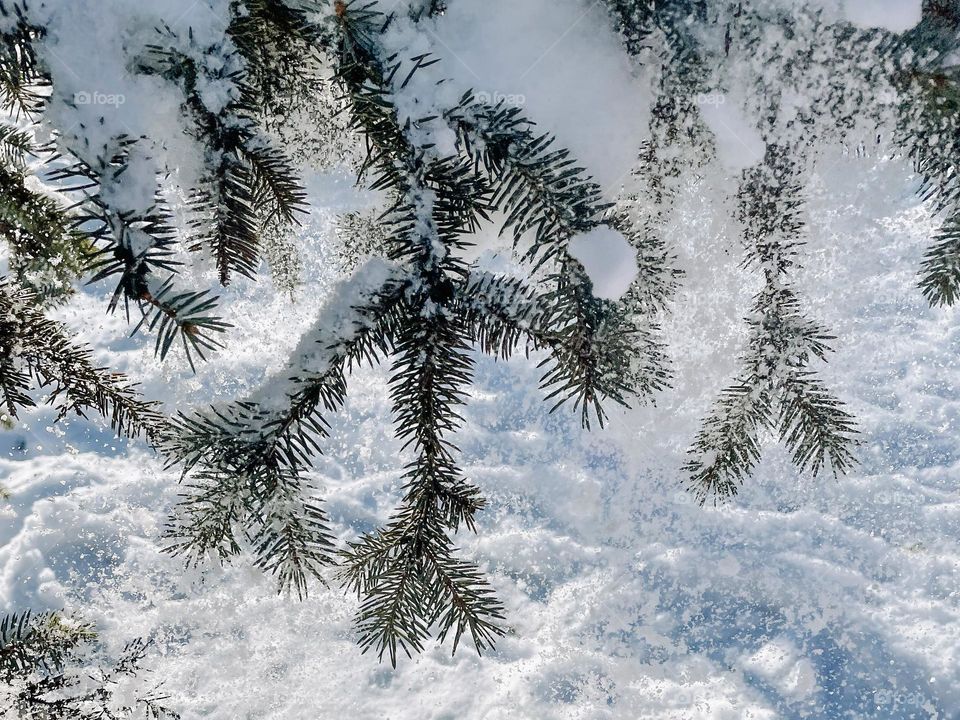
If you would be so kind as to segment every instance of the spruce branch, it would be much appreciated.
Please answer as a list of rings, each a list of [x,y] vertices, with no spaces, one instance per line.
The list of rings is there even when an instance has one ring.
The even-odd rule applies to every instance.
[[[764,288],[756,297],[748,323],[751,329],[749,347],[742,361],[744,368],[731,387],[725,390],[694,441],[685,469],[689,477],[687,485],[701,504],[712,498],[716,502],[736,494],[744,479],[751,474],[760,456],[760,432],[777,429],[797,468],[818,475],[828,466],[835,475],[849,471],[855,461],[852,449],[857,443],[857,430],[852,417],[809,368],[814,360],[825,360],[833,337],[804,314],[799,297],[790,285],[790,274],[798,268],[803,229],[801,187],[795,177],[796,169],[780,148],[769,144],[765,161],[745,172],[738,197],[740,218],[745,227],[745,265],[758,268],[764,275]]]
[[[50,82],[36,52],[35,42],[42,34],[42,30],[27,20],[27,3],[23,0],[3,0],[0,4],[0,17],[7,29],[0,33],[0,109],[17,120],[23,117],[34,119],[43,108],[46,91],[50,86]]]
[[[159,685],[131,696],[119,688],[123,680],[140,676],[150,643],[142,638],[129,642],[118,658],[111,663],[95,664],[91,652],[98,638],[93,626],[58,612],[35,613],[24,611],[4,615],[0,622],[0,714],[32,720],[94,720],[145,717],[157,720],[178,720],[180,716],[166,705],[168,698]]]
[[[90,624],[72,621],[54,612],[35,613],[24,611],[4,615],[0,623],[0,677],[8,683],[18,676],[25,676],[38,669],[51,673],[61,670],[78,647],[96,638],[96,634]]]
[[[291,359],[286,380],[245,401],[180,418],[178,436],[164,448],[171,460],[182,465],[188,485],[183,505],[171,524],[172,550],[193,562],[210,553],[224,561],[251,545],[261,567],[277,575],[282,587],[305,591],[307,578],[331,560],[332,540],[304,478],[326,434],[327,416],[341,409],[346,391],[346,373],[357,363],[392,359],[390,384],[397,435],[413,458],[405,468],[402,499],[383,527],[352,542],[340,554],[340,580],[361,598],[356,621],[362,647],[391,658],[422,650],[431,633],[453,638],[454,650],[468,633],[479,652],[492,646],[504,610],[476,565],[460,558],[452,538],[460,529],[475,531],[484,498],[462,474],[453,440],[473,374],[472,346],[505,358],[521,347],[546,350],[543,384],[556,407],[571,400],[586,423],[604,416],[601,404],[606,399],[624,403],[637,386],[645,394],[661,387],[665,377],[653,325],[624,316],[617,304],[596,299],[584,270],[565,251],[570,238],[605,221],[600,190],[550,137],[534,133],[530,122],[512,110],[480,103],[469,92],[448,112],[401,121],[395,98],[434,58],[424,54],[406,60],[383,52],[379,37],[391,20],[372,4],[334,4],[335,78],[354,130],[363,136],[367,152],[359,176],[392,201],[377,224],[379,237],[373,250],[391,261],[369,260],[336,290],[314,329]],[[470,238],[496,211],[503,211],[516,241],[533,230],[533,249],[520,254],[524,265],[550,269],[542,293],[521,282],[477,273],[463,257]],[[455,154],[445,155],[419,131],[433,121],[453,127],[459,141]]]
[[[134,142],[122,137],[115,148],[104,148],[92,165],[75,158],[49,173],[49,180],[66,184],[65,193],[81,195],[72,217],[72,227],[90,240],[98,248],[90,256],[86,270],[92,274],[91,283],[115,277],[117,284],[108,306],[108,312],[114,312],[122,302],[127,319],[131,320],[131,307],[139,315],[133,334],[144,328],[156,332],[155,352],[162,361],[179,339],[189,363],[194,367],[194,356],[204,359],[205,353],[221,346],[216,336],[231,327],[214,313],[219,301],[207,291],[191,291],[178,288],[174,279],[181,262],[175,258],[178,237],[170,213],[159,196],[150,208],[136,211],[115,208],[111,198],[114,189],[122,180]]]
[[[373,187],[391,190],[397,201],[386,217],[388,255],[411,269],[416,283],[399,308],[402,319],[393,338],[395,358],[391,381],[398,435],[416,456],[405,472],[405,496],[387,526],[353,544],[345,554],[346,569],[340,578],[364,598],[356,620],[362,648],[376,647],[396,664],[398,646],[408,653],[421,650],[433,623],[439,618],[442,637],[456,624],[454,649],[467,628],[479,652],[500,632],[494,624],[501,610],[484,579],[473,571],[471,564],[456,558],[449,535],[463,525],[474,531],[474,514],[483,506],[479,491],[461,477],[454,458],[455,449],[445,436],[456,431],[461,419],[457,410],[472,379],[472,361],[466,353],[472,339],[453,305],[468,271],[458,253],[464,246],[463,236],[476,230],[487,216],[491,193],[486,180],[467,158],[435,158],[429,146],[415,147],[400,124],[390,97],[394,83],[404,86],[415,72],[435,62],[426,56],[418,56],[402,81],[399,61],[384,66],[374,41],[378,16],[366,7],[341,15],[339,82],[350,98],[355,125],[367,136],[369,152],[365,167],[374,171]]]
[[[286,156],[270,144],[256,126],[256,95],[244,71],[234,69],[234,63],[229,61],[215,71],[199,64],[192,55],[205,55],[198,49],[190,47],[191,55],[176,49],[177,35],[166,27],[162,34],[168,45],[152,47],[150,55],[142,59],[141,72],[156,72],[169,81],[180,85],[185,97],[184,110],[193,120],[195,138],[202,143],[208,156],[207,171],[201,186],[193,189],[191,200],[193,238],[189,249],[210,251],[215,261],[221,284],[228,285],[234,272],[252,279],[258,270],[263,226],[275,222],[292,225],[304,210],[305,194]],[[200,88],[209,82],[226,84],[232,88],[231,100],[215,110],[208,107]],[[240,23],[242,32],[249,32],[249,17],[241,17]]]
[[[340,410],[346,395],[345,371],[363,362],[375,363],[389,351],[393,307],[407,286],[401,276],[380,261],[373,261],[351,281],[342,284],[293,358],[292,375],[281,384],[250,400],[178,417],[176,431],[161,449],[170,460],[180,464],[188,483],[178,513],[167,532],[174,543],[169,550],[194,564],[211,554],[224,561],[242,551],[244,540],[253,545],[258,564],[277,578],[279,590],[307,594],[307,577],[321,577],[321,566],[331,564],[332,539],[322,510],[312,499],[312,487],[303,475],[320,449],[317,441],[327,435],[326,414]]]
[[[62,299],[72,292],[72,284],[88,262],[93,249],[87,237],[75,228],[73,219],[53,198],[27,188],[25,174],[13,168],[23,164],[16,162],[0,166],[0,233],[10,249],[9,267],[21,284],[35,292],[42,302],[54,302]],[[18,131],[4,136],[5,140],[13,138],[17,148],[10,151],[24,154],[33,150],[32,138]]]
[[[143,434],[152,442],[158,442],[165,436],[166,422],[156,409],[156,404],[142,400],[133,385],[122,375],[99,368],[94,364],[90,350],[72,342],[69,331],[62,325],[46,318],[37,308],[39,303],[35,295],[7,278],[0,278],[0,372],[0,389],[7,412],[16,418],[18,408],[35,406],[35,402],[28,392],[34,385],[46,392],[48,404],[57,407],[61,418],[73,413],[83,417],[89,412],[96,413],[108,421],[115,432],[132,437]]]
[[[411,650],[421,651],[432,624],[438,623],[441,640],[453,628],[455,649],[464,631],[468,629],[478,651],[485,649],[502,630],[494,623],[502,617],[502,607],[474,565],[457,558],[447,534],[463,526],[475,531],[474,515],[484,506],[478,490],[462,478],[454,458],[455,449],[444,436],[455,431],[461,420],[456,408],[464,403],[464,387],[470,383],[472,366],[464,340],[465,328],[439,314],[425,319],[409,318],[398,338],[391,385],[399,437],[412,447],[415,457],[405,473],[405,495],[398,511],[384,529],[353,544],[345,554],[344,583],[364,597],[357,619],[361,648],[377,647],[381,658],[386,651],[395,666],[398,646],[409,655]]]
[[[952,306],[960,296],[960,244],[957,239],[957,219],[960,207],[960,72],[951,59],[960,48],[960,40],[949,8],[937,13],[935,3],[926,9],[920,25],[901,39],[899,50],[900,60],[893,80],[902,97],[899,107],[898,141],[906,150],[921,178],[920,198],[930,202],[935,213],[947,212],[948,216],[925,255],[919,274],[919,287],[931,306]]]
[[[662,346],[655,337],[655,324],[648,324],[648,313],[640,310],[633,319],[624,320],[623,306],[597,300],[593,296],[581,267],[565,251],[571,237],[600,225],[611,205],[602,202],[600,187],[587,178],[566,149],[555,149],[553,136],[536,134],[530,121],[523,117],[519,110],[501,103],[487,107],[468,92],[446,117],[457,131],[460,148],[476,169],[491,177],[493,197],[489,203],[507,214],[502,230],[513,232],[515,245],[528,233],[533,237],[520,259],[535,271],[548,262],[559,267],[546,277],[549,287],[542,299],[554,308],[548,323],[560,330],[550,338],[541,338],[541,344],[555,352],[543,379],[542,387],[551,389],[547,399],[558,399],[555,409],[569,400],[581,413],[583,427],[589,427],[593,415],[602,428],[605,419],[601,402],[607,398],[626,406],[629,397],[647,398],[665,386],[668,376]],[[631,289],[642,294],[652,276],[647,273]],[[648,271],[657,261],[649,255]]]
[[[931,305],[953,306],[960,297],[960,214],[955,214],[949,218],[934,237],[934,243],[927,252],[924,258],[920,274],[920,287],[924,296]]]
[[[553,135],[535,133],[533,124],[521,114],[520,108],[508,106],[503,102],[490,106],[477,101],[471,92],[464,95],[459,105],[446,113],[446,119],[456,130],[462,151],[478,171],[482,169],[493,181],[491,204],[506,214],[501,232],[511,231],[517,244],[527,232],[532,232],[532,242],[521,258],[536,269],[546,262],[561,259],[570,238],[597,226],[609,205],[602,202],[601,188],[586,177],[567,149],[557,148]]]
[[[170,214],[160,198],[146,210],[132,211],[115,207],[111,197],[123,177],[136,142],[120,137],[113,147],[104,147],[92,164],[51,148],[34,148],[34,152],[50,170],[43,179],[58,186],[60,194],[75,201],[65,209],[51,198],[26,189],[23,178],[8,171],[0,184],[7,200],[0,194],[0,217],[16,241],[28,249],[27,258],[59,253],[65,274],[75,266],[91,275],[91,283],[114,277],[118,282],[107,308],[112,313],[122,303],[129,322],[133,306],[139,316],[133,333],[145,327],[157,331],[156,354],[163,360],[176,340],[180,339],[192,367],[194,355],[204,359],[204,352],[220,346],[215,336],[230,327],[213,313],[218,303],[207,291],[192,292],[176,289],[173,278],[180,264],[174,257],[177,239]],[[31,285],[29,274],[25,279]]]
[[[69,151],[69,138],[58,137],[46,148],[32,148],[32,133],[7,129],[2,134],[3,152],[21,174],[23,152],[28,150],[51,169],[45,180],[61,184],[59,191],[76,201],[67,213],[50,200],[35,194],[28,197],[15,176],[4,178],[7,225],[19,233],[18,240],[34,240],[19,256],[46,265],[54,252],[65,260],[56,279],[61,288],[67,280],[61,276],[82,263],[93,275],[92,282],[119,275],[119,282],[108,309],[114,311],[122,297],[129,321],[130,305],[135,305],[141,314],[137,328],[146,327],[160,330],[155,348],[162,360],[176,339],[181,339],[191,366],[194,358],[219,345],[213,337],[228,326],[208,312],[217,304],[204,293],[174,292],[172,276],[179,264],[172,259],[175,236],[168,214],[160,200],[153,208],[135,211],[114,205],[113,190],[120,184],[137,141],[118,136],[88,163]],[[17,18],[9,30],[4,31],[0,51],[0,94],[4,108],[16,117],[23,116],[34,123],[43,108],[50,82],[34,47],[44,31],[29,24],[25,2],[0,3],[0,15]],[[14,269],[27,279],[34,268],[15,259]],[[32,206],[34,211],[29,216],[15,209]],[[91,243],[99,250],[89,253]]]

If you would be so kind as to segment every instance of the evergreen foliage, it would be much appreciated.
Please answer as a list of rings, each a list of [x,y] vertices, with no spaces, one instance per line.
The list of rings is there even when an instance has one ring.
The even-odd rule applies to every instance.
[[[745,172],[738,197],[740,219],[745,229],[746,265],[762,272],[765,286],[755,298],[752,315],[747,320],[751,330],[749,349],[742,361],[744,370],[731,386],[724,390],[713,412],[707,418],[691,449],[692,456],[686,467],[694,493],[701,502],[734,495],[738,484],[751,473],[760,455],[760,430],[776,429],[799,470],[817,474],[828,464],[835,474],[846,472],[854,462],[855,428],[852,416],[843,409],[843,403],[833,396],[809,368],[812,359],[824,360],[832,338],[824,329],[806,317],[789,275],[796,270],[803,229],[801,185],[794,180],[794,169],[780,147],[768,146],[764,163]]]
[[[960,6],[955,2],[928,2],[923,22],[911,32],[909,49],[918,54],[918,60],[903,68],[897,78],[905,97],[900,106],[901,122],[900,133],[918,172],[922,178],[921,195],[933,202],[934,210],[947,216],[924,258],[920,274],[920,288],[931,305],[954,305],[960,297],[960,241],[956,227],[960,219],[960,182],[957,177],[957,166],[960,156],[960,70],[953,59],[960,48],[960,35],[957,31]]]
[[[27,720],[117,720],[137,717],[155,720],[176,720],[180,716],[165,706],[166,696],[156,687],[137,694],[134,698],[116,692],[122,683],[139,675],[150,643],[139,639],[128,644],[114,663],[97,667],[90,665],[90,649],[98,637],[92,625],[52,612],[34,614],[28,611],[8,614],[0,618],[0,713],[4,717],[17,717]]]
[[[212,254],[221,284],[228,285],[234,273],[252,278],[259,268],[261,237],[266,226],[291,226],[304,208],[305,195],[286,156],[272,145],[257,124],[257,108],[263,108],[275,91],[269,79],[285,68],[283,60],[261,52],[261,32],[273,27],[278,34],[297,29],[286,26],[296,22],[295,14],[280,3],[253,3],[249,13],[236,16],[226,33],[236,44],[246,64],[231,53],[214,69],[201,64],[196,58],[220,57],[219,48],[194,48],[182,52],[176,49],[181,39],[167,27],[140,68],[144,72],[156,72],[181,87],[186,98],[183,110],[193,121],[195,138],[205,148],[208,174],[191,193],[191,250],[208,250]],[[202,89],[219,83],[232,86],[230,100],[215,112],[204,99]]]
[[[948,218],[920,268],[920,289],[932,305],[951,305],[960,297],[960,185],[957,180],[958,98],[956,82],[957,8],[954,2],[928,2],[921,26],[903,35],[825,22],[821,13],[764,2],[607,0],[612,22],[629,53],[653,81],[649,140],[641,147],[631,187],[612,205],[567,150],[517,108],[466,92],[453,101],[404,102],[437,57],[393,52],[385,38],[394,25],[442,22],[445,2],[414,0],[394,15],[365,0],[235,0],[222,38],[210,45],[185,27],[157,26],[128,69],[177,91],[186,134],[202,161],[198,177],[180,176],[157,160],[148,139],[118,134],[94,148],[78,133],[54,129],[50,142],[37,143],[45,109],[56,91],[38,50],[46,35],[26,1],[0,0],[0,229],[10,248],[10,277],[0,281],[0,391],[8,415],[34,404],[37,386],[65,413],[97,412],[123,434],[142,434],[183,472],[183,498],[168,528],[170,551],[192,564],[250,553],[282,590],[306,596],[311,578],[335,577],[360,599],[356,625],[361,647],[391,659],[422,650],[432,634],[487,650],[503,632],[504,610],[480,566],[461,556],[457,534],[477,531],[484,494],[463,474],[454,440],[471,384],[477,350],[500,358],[535,352],[550,407],[572,406],[585,428],[605,424],[609,405],[651,401],[672,379],[660,323],[682,278],[668,233],[679,191],[717,161],[717,144],[705,119],[703,96],[729,97],[755,117],[766,155],[740,175],[731,213],[743,227],[744,265],[763,279],[747,319],[749,339],[737,374],[706,417],[685,468],[687,484],[700,502],[729,498],[755,468],[767,433],[778,436],[800,471],[843,473],[854,464],[855,420],[815,373],[835,338],[809,316],[794,279],[803,262],[805,184],[818,159],[814,139],[846,144],[894,124],[896,146],[912,158],[923,179],[923,196]],[[359,181],[388,199],[380,217],[352,215],[339,220],[344,275],[285,369],[251,397],[166,420],[123,377],[99,368],[40,307],[68,290],[77,274],[116,284],[108,309],[123,308],[137,330],[152,332],[161,361],[179,345],[191,364],[218,348],[227,324],[212,288],[184,287],[182,269],[209,261],[221,286],[257,277],[266,256],[279,287],[292,293],[301,270],[292,234],[308,205],[299,171],[334,156],[354,159]],[[398,506],[382,526],[339,546],[309,473],[342,404],[353,367],[388,363],[396,434],[408,455]],[[604,224],[620,232],[636,250],[638,278],[619,302],[597,298],[586,270],[567,252],[569,241]],[[466,260],[473,235],[498,218],[524,277],[493,274]],[[134,172],[153,181],[144,197],[123,190]],[[29,630],[39,621],[23,615],[9,626]],[[188,198],[184,213],[170,199],[175,190]]]
[[[33,134],[18,124],[22,119],[35,117],[42,107],[42,98],[49,86],[41,71],[32,43],[38,32],[22,21],[15,25],[13,32],[5,33],[0,44],[0,106],[8,119],[0,125],[0,231],[9,249],[9,268],[27,286],[46,302],[55,302],[70,293],[72,282],[81,272],[91,248],[79,235],[56,201],[25,186],[28,162],[40,153]],[[11,11],[0,3],[0,15],[7,16]]]
[[[0,278],[0,400],[6,415],[17,418],[18,410],[36,405],[30,389],[37,387],[45,392],[47,403],[58,408],[60,418],[72,413],[81,416],[92,411],[107,419],[117,433],[130,436],[144,435],[157,443],[162,436],[165,422],[153,403],[142,400],[131,383],[123,375],[96,367],[90,350],[71,342],[67,328],[46,318],[39,308],[40,303],[35,294],[7,278]]]
[[[58,137],[42,153],[51,166],[45,179],[74,199],[70,212],[62,211],[51,201],[29,192],[28,199],[34,211],[28,214],[20,201],[27,192],[14,174],[3,183],[6,236],[34,238],[32,245],[44,244],[42,256],[52,257],[58,245],[64,248],[59,258],[68,264],[81,253],[91,256],[85,267],[92,273],[91,282],[117,276],[118,282],[109,310],[115,310],[122,298],[128,317],[131,304],[142,314],[136,327],[157,331],[156,351],[163,359],[175,341],[180,338],[189,358],[192,352],[200,355],[218,345],[211,335],[228,327],[209,312],[217,305],[207,291],[181,291],[174,288],[173,274],[179,263],[172,258],[176,232],[161,201],[147,209],[132,209],[115,206],[114,199],[131,156],[132,139],[118,136],[112,144],[95,151],[70,147],[69,138]],[[27,17],[29,5],[23,2],[1,2],[0,15],[9,27],[3,31],[0,56],[0,105],[16,119],[22,118],[32,125],[34,135],[50,86],[49,76],[38,58],[35,44],[43,35],[43,29],[32,24]],[[6,175],[29,148],[24,136],[12,136],[7,132]],[[17,239],[14,256],[24,254]],[[89,254],[91,244],[98,250]],[[37,243],[47,237],[50,243]]]
[[[545,349],[543,385],[556,406],[572,401],[586,424],[604,419],[602,400],[625,402],[635,389],[627,372],[638,347],[630,339],[641,331],[612,304],[594,299],[583,271],[564,251],[568,239],[601,223],[604,211],[598,189],[548,136],[536,134],[516,108],[483,105],[468,92],[443,118],[458,133],[458,156],[442,156],[416,141],[416,122],[402,125],[391,96],[432,59],[384,57],[377,41],[388,19],[370,6],[337,6],[336,77],[355,126],[367,139],[368,155],[362,169],[373,187],[388,192],[395,202],[383,218],[383,247],[390,262],[369,261],[335,292],[309,340],[314,348],[298,352],[288,372],[287,391],[272,387],[268,402],[247,401],[180,419],[181,433],[166,451],[196,471],[179,520],[170,531],[180,540],[175,549],[194,559],[211,552],[224,559],[240,551],[237,528],[245,530],[262,567],[276,574],[281,588],[306,593],[306,578],[333,560],[329,529],[302,476],[325,433],[326,415],[341,407],[346,391],[345,372],[359,362],[380,362],[391,356],[391,386],[398,436],[415,457],[405,471],[404,497],[386,526],[351,543],[340,558],[342,583],[362,597],[357,623],[361,646],[390,656],[421,650],[433,626],[457,645],[466,632],[480,651],[501,634],[502,609],[478,567],[458,557],[452,537],[460,528],[474,529],[483,501],[479,490],[461,475],[450,438],[461,422],[459,411],[472,378],[471,346],[505,357],[521,347]],[[467,239],[496,209],[506,214],[505,228],[519,242],[528,230],[533,235],[522,259],[535,268],[552,267],[545,276],[547,291],[539,293],[510,278],[479,274],[461,258]],[[650,351],[636,370],[643,394],[664,386],[661,353]],[[287,407],[277,410],[276,398],[287,397]]]
[[[709,131],[704,132],[699,102],[729,102],[726,84],[732,76],[743,84],[749,109],[768,145],[765,160],[745,173],[737,198],[736,216],[745,226],[746,267],[756,268],[764,275],[764,288],[755,298],[751,316],[749,348],[734,384],[724,390],[692,446],[686,483],[700,503],[732,496],[759,459],[765,431],[774,432],[786,446],[799,470],[845,472],[853,465],[857,433],[851,416],[817,377],[811,363],[824,360],[833,336],[807,317],[790,276],[802,263],[804,185],[817,161],[814,145],[833,140],[842,145],[872,130],[878,138],[888,124],[896,125],[895,141],[911,155],[924,179],[923,196],[934,199],[934,212],[951,211],[956,174],[953,124],[957,121],[955,78],[943,68],[958,45],[953,3],[927,3],[922,24],[905,35],[826,22],[820,13],[803,8],[789,13],[770,3],[651,3],[640,0],[609,0],[611,17],[627,48],[641,63],[658,67],[659,83],[651,120],[651,141],[642,149],[638,172],[653,179],[639,205],[660,210],[659,224],[647,218],[648,233],[669,216],[669,180],[677,173],[689,180],[690,147],[710,152]],[[920,288],[931,304],[953,304],[960,263],[955,219],[950,216],[926,255],[920,275]],[[666,151],[682,158],[675,174],[662,161]],[[811,97],[784,110],[784,97]],[[647,210],[647,217],[657,220],[656,210]]]
[[[21,155],[31,151],[30,139],[13,127],[0,128],[0,143],[4,143],[6,163],[0,164],[0,233],[8,245],[10,270],[24,286],[30,289],[44,302],[53,303],[62,300],[71,293],[74,280],[81,274],[93,249],[83,234],[79,233],[70,219],[54,199],[28,189],[25,185]],[[14,149],[11,139],[18,143]]]

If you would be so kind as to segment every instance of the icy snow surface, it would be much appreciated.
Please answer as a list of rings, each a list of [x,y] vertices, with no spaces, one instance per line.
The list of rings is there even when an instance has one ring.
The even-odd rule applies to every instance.
[[[189,571],[161,552],[160,532],[177,492],[176,479],[142,445],[119,442],[99,424],[72,420],[51,429],[52,414],[39,410],[0,437],[0,480],[13,497],[0,507],[0,605],[5,609],[71,606],[99,624],[112,649],[136,635],[153,636],[160,651],[152,663],[185,718],[304,720],[339,717],[408,720],[593,719],[960,718],[960,326],[956,310],[929,310],[915,288],[915,271],[934,224],[915,200],[916,180],[901,162],[845,157],[837,151],[821,161],[819,182],[811,188],[811,236],[801,283],[820,318],[840,337],[825,375],[855,412],[864,430],[860,469],[841,480],[798,478],[781,452],[770,446],[755,478],[728,507],[700,509],[678,488],[679,468],[701,416],[732,374],[744,312],[757,280],[739,268],[735,232],[709,200],[719,194],[705,183],[688,188],[669,235],[688,274],[666,328],[678,377],[654,408],[612,412],[610,428],[587,434],[570,413],[549,414],[540,399],[536,358],[499,362],[479,357],[477,380],[458,440],[467,474],[488,494],[478,534],[460,538],[466,553],[485,562],[508,609],[510,632],[494,652],[480,659],[465,647],[452,659],[445,645],[392,669],[356,649],[350,623],[357,600],[318,585],[305,603],[284,598],[248,563]],[[442,29],[458,81],[492,93],[522,94],[529,110],[609,186],[630,167],[645,124],[638,92],[605,34],[601,6],[570,0],[454,3]],[[105,288],[85,292],[63,314],[80,339],[96,343],[98,359],[143,380],[145,392],[173,409],[248,394],[294,350],[335,280],[324,257],[335,213],[357,201],[337,173],[310,183],[317,208],[303,232],[308,283],[293,305],[266,282],[231,287],[226,299],[233,330],[227,347],[193,377],[182,360],[155,363],[150,339],[127,340],[123,321],[103,315]],[[398,497],[401,445],[392,438],[383,367],[355,374],[347,409],[336,418],[316,475],[343,540],[384,520]],[[495,41],[508,59],[481,60]]]

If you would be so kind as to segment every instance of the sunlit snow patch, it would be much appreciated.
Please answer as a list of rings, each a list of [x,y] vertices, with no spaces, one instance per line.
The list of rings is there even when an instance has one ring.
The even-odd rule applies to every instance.
[[[916,26],[922,18],[922,0],[812,0],[811,5],[825,12],[824,19],[828,22],[847,21],[858,27],[869,29],[874,28],[881,28],[897,33],[909,30]],[[793,10],[797,3],[793,0],[780,0],[781,4]]]
[[[593,283],[593,293],[598,299],[617,300],[626,292],[637,276],[636,252],[623,235],[607,226],[600,226],[571,240],[567,248],[570,255],[581,263]]]
[[[904,32],[914,27],[920,22],[922,15],[922,0],[846,0],[844,9],[847,20],[858,27],[869,28],[881,27],[894,32]]]

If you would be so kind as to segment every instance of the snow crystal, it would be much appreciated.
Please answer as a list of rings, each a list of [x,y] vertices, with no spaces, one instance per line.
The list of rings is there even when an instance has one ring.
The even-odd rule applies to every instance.
[[[593,283],[593,294],[600,299],[616,300],[623,296],[637,277],[636,251],[622,234],[607,226],[599,226],[592,230],[577,236],[571,240],[568,246],[568,253],[581,263]]]

